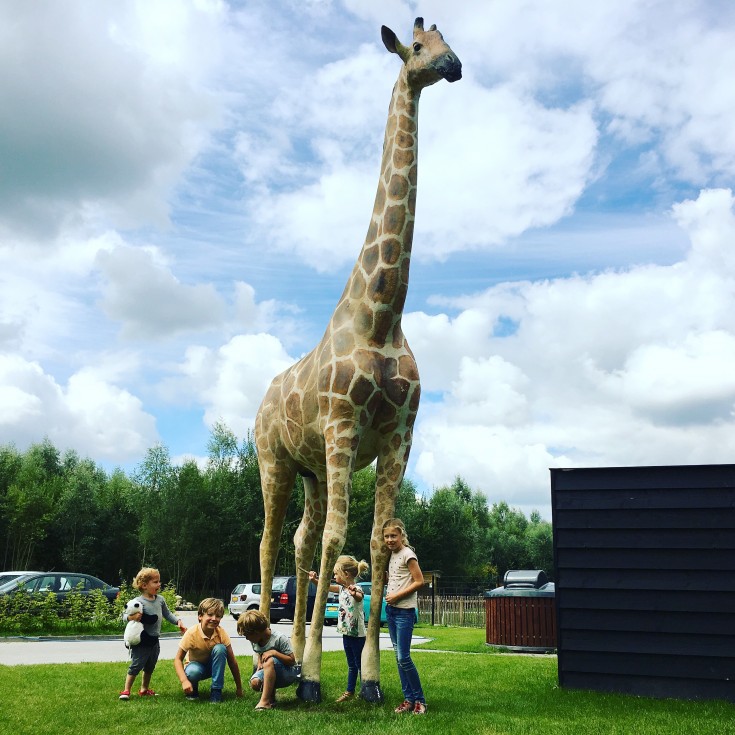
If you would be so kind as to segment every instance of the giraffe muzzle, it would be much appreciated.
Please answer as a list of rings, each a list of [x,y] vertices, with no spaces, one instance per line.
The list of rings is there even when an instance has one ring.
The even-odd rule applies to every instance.
[[[451,83],[462,79],[462,65],[459,59],[452,53],[447,53],[440,58],[435,65],[436,71],[446,80]]]

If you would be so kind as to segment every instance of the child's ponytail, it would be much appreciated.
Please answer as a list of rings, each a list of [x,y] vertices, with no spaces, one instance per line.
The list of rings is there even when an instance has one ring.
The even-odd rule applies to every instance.
[[[335,572],[339,570],[343,572],[350,577],[357,579],[363,576],[369,569],[369,565],[365,560],[357,561],[355,557],[348,555],[341,555],[337,560],[334,568]]]

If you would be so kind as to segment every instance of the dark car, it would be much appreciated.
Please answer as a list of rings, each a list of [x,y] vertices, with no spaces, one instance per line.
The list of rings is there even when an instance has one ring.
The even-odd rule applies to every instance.
[[[296,576],[280,576],[273,579],[271,604],[270,609],[270,622],[276,623],[284,619],[293,621],[295,612],[296,590]],[[312,616],[316,592],[316,586],[313,582],[309,582],[307,593],[307,602],[306,621],[310,621]],[[333,597],[331,592],[329,600]]]
[[[26,576],[32,574],[40,574],[41,572],[34,570],[27,570],[23,571],[6,571],[0,572],[0,587],[1,587],[8,583],[21,577]]]
[[[75,591],[87,596],[92,590],[99,589],[111,604],[120,594],[119,587],[114,587],[95,577],[87,574],[68,572],[45,572],[43,573],[29,573],[18,577],[0,587],[0,595],[14,593],[21,587],[28,592],[44,594],[50,592],[54,593],[59,601],[64,600],[70,592]]]

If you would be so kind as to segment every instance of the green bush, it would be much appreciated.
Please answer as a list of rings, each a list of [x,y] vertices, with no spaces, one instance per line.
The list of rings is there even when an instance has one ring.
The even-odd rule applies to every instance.
[[[76,590],[69,593],[64,600],[58,601],[54,593],[31,593],[21,587],[15,594],[0,596],[0,635],[107,634],[122,634],[124,629],[123,611],[127,602],[138,595],[137,591],[123,583],[120,594],[111,605],[100,589],[85,595]],[[170,583],[160,592],[173,612],[176,602],[176,590]],[[176,629],[164,621],[163,631]]]

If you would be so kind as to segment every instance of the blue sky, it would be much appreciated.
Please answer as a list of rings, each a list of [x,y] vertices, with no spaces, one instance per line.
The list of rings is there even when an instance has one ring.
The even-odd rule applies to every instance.
[[[424,493],[460,475],[489,498],[549,517],[549,467],[729,463],[735,455],[735,225],[732,190],[735,167],[735,6],[729,2],[465,0],[461,3],[351,0],[78,2],[34,4],[11,0],[0,5],[0,59],[15,72],[0,80],[5,111],[0,121],[0,443],[24,448],[44,437],[110,467],[134,468],[157,441],[166,445],[176,460],[205,458],[210,427],[219,420],[244,437],[270,379],[313,347],[320,338],[364,238],[372,208],[388,102],[400,63],[380,42],[380,25],[389,25],[406,44],[417,14],[438,27],[463,63],[463,80],[426,89],[421,99],[418,203],[410,287],[403,325],[422,375],[423,395],[408,474]]]

